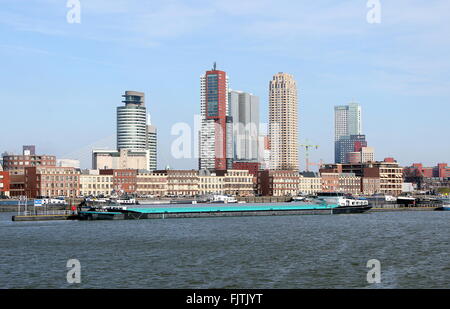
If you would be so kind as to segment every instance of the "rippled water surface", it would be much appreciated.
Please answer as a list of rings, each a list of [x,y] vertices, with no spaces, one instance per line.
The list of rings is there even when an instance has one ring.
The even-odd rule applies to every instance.
[[[0,288],[251,288],[450,288],[450,212],[418,212],[371,213],[359,215],[288,216],[115,221],[11,222],[12,213],[0,213]],[[73,285],[66,283],[67,261],[74,258],[81,262],[81,283]],[[371,259],[378,259],[381,263],[381,283],[370,285],[366,280],[368,269],[365,264]]]

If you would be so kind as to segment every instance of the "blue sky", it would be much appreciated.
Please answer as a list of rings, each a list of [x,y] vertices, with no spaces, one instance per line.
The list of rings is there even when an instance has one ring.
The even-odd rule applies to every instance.
[[[288,72],[295,76],[299,88],[300,138],[322,146],[311,154],[312,161],[333,161],[333,107],[354,100],[363,106],[363,128],[370,146],[376,147],[376,159],[392,156],[405,166],[418,161],[431,166],[438,162],[450,162],[449,122],[450,108],[450,1],[381,0],[381,24],[368,24],[366,18],[368,10],[365,0],[332,1],[328,0],[305,1],[295,0],[197,0],[193,1],[81,0],[81,24],[68,24],[66,18],[67,13],[66,0],[0,0],[0,90],[1,96],[0,151],[20,152],[22,144],[36,144],[38,152],[79,159],[84,167],[90,167],[90,150],[94,147],[115,147],[115,112],[125,90],[143,91],[146,95],[146,104],[159,133],[159,167],[197,168],[197,159],[173,159],[169,148],[176,137],[170,134],[171,127],[178,122],[193,123],[194,115],[199,113],[200,95],[199,76],[217,60],[218,68],[228,72],[231,89],[247,91],[259,96],[261,101],[261,120],[267,120],[268,82],[276,72]]]

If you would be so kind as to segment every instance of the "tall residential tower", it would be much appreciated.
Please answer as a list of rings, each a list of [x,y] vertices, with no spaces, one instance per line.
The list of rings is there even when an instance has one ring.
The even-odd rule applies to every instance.
[[[270,159],[270,169],[275,170],[299,170],[298,143],[298,112],[297,89],[296,82],[292,75],[285,73],[279,73],[274,75],[269,85],[269,139],[271,148]]]
[[[226,72],[222,71],[216,69],[216,63],[213,68],[205,73],[201,78],[201,126],[199,140],[199,151],[200,155],[199,164],[199,169],[218,170],[225,170],[232,167],[233,148],[232,133],[232,129],[233,125],[230,113],[230,108],[228,100],[228,78]]]

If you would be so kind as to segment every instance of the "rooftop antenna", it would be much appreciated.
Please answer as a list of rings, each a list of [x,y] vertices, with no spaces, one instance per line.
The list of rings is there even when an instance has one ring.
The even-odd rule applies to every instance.
[[[216,69],[216,62],[214,62],[213,67],[214,72]]]

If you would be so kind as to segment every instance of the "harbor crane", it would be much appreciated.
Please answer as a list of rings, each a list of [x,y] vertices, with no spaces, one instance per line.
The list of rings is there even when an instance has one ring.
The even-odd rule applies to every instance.
[[[309,144],[308,140],[307,139],[305,144],[300,144],[299,146],[304,148],[305,149],[306,167],[306,171],[309,172],[309,167],[312,165],[319,165],[319,167],[323,164],[321,160],[321,162],[320,164],[314,163],[310,163],[309,160],[309,152],[311,148],[316,149],[320,148],[319,147],[319,145],[313,145]]]

